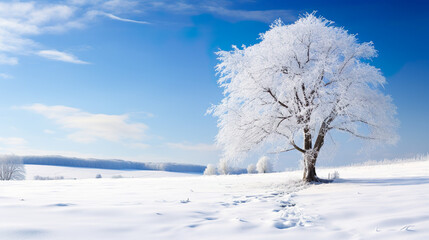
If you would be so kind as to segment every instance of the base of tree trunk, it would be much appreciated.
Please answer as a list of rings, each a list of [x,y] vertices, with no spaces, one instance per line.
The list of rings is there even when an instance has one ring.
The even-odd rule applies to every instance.
[[[305,154],[304,155],[304,168],[303,181],[309,183],[329,183],[333,181],[334,180],[322,179],[317,176],[316,169],[316,161],[318,153],[316,152],[310,152]]]
[[[315,159],[313,155],[311,154],[305,154],[304,157],[304,169],[303,180],[306,182],[318,182],[319,178],[317,176],[315,166]]]
[[[304,182],[317,184],[320,183],[331,183],[334,181],[331,179],[325,179],[319,178],[316,176],[314,176],[316,177],[311,180],[309,180],[304,178],[303,180]]]
[[[303,181],[310,183],[311,182],[318,182],[321,180],[316,176],[311,176],[307,175],[309,176],[304,176]]]

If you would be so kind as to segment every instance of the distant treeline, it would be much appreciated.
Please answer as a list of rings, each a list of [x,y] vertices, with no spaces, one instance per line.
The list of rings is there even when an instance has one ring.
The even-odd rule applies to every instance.
[[[203,173],[205,169],[205,166],[188,164],[168,163],[150,163],[136,162],[120,160],[112,160],[90,159],[73,158],[60,156],[26,156],[22,158],[24,164],[43,165],[59,166],[70,167],[93,168],[105,169],[122,170],[156,170],[172,172],[193,173]]]

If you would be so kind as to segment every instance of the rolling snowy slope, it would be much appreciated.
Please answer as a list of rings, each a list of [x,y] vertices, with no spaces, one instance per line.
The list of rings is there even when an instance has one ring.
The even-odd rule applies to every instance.
[[[429,162],[427,158],[423,161],[367,166],[361,166],[319,170],[319,176],[324,177],[337,170],[341,178],[330,184],[306,185],[299,182],[301,171],[266,174],[218,176],[173,176],[137,178],[114,179],[110,178],[93,179],[38,181],[33,180],[4,182],[0,182],[0,211],[2,215],[0,222],[0,239],[128,239],[306,239],[310,238],[327,239],[429,239]]]
[[[90,168],[68,167],[55,166],[43,165],[25,165],[26,173],[26,180],[32,180],[36,177],[43,177],[53,179],[57,178],[72,179],[87,179],[94,178],[99,175],[103,178],[144,178],[171,177],[194,176],[198,174],[181,173],[177,172],[158,171],[152,170],[122,170],[102,169]]]

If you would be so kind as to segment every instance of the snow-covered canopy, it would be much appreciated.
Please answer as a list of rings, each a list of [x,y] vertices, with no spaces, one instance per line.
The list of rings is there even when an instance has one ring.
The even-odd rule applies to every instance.
[[[260,36],[260,42],[252,46],[239,48],[234,46],[232,51],[217,51],[220,62],[216,68],[220,77],[218,82],[224,89],[225,97],[220,104],[210,110],[218,119],[219,132],[217,136],[217,143],[223,147],[225,159],[239,159],[244,153],[268,142],[275,150],[286,149],[290,144],[302,149],[295,140],[301,138],[305,129],[315,138],[319,135],[333,129],[350,133],[355,136],[371,140],[385,140],[393,144],[398,138],[394,133],[397,123],[394,117],[396,111],[391,99],[377,89],[385,83],[385,79],[379,70],[367,62],[377,54],[372,42],[359,43],[357,38],[342,28],[333,26],[333,22],[313,14],[306,15],[290,25],[284,25],[281,20],[275,21],[267,32]]]

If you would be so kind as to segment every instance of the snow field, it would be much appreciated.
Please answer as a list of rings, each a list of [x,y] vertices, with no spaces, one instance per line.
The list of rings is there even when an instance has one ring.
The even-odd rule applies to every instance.
[[[102,169],[90,168],[68,167],[53,166],[41,165],[29,165],[25,164],[26,174],[26,180],[34,180],[34,177],[37,176],[53,178],[58,177],[64,177],[64,179],[86,179],[95,178],[97,174],[100,174],[102,178],[110,178],[114,177],[119,178],[121,177],[126,178],[146,178],[169,177],[175,177],[196,176],[196,174],[181,173],[175,172],[158,171],[148,170],[118,170]]]
[[[162,177],[129,178],[114,179],[110,178],[94,179],[37,181],[35,180],[0,182],[0,211],[3,216],[0,222],[0,239],[184,239],[303,239],[315,236],[319,239],[428,239],[429,232],[429,160],[417,162],[408,162],[377,166],[360,166],[329,169],[319,169],[318,174],[323,178],[337,169],[341,178],[330,184],[308,185],[300,183],[301,171],[280,173],[220,176],[176,176],[171,172]],[[100,169],[85,169],[93,172],[89,175],[95,177]]]

